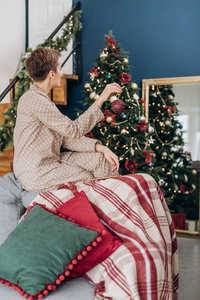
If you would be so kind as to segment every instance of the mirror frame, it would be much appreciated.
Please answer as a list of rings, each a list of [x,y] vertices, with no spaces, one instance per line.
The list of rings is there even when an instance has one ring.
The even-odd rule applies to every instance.
[[[146,122],[148,122],[149,110],[149,86],[156,85],[164,85],[183,84],[196,83],[200,83],[200,76],[191,76],[189,77],[177,77],[163,78],[147,79],[143,79],[142,82],[142,97],[145,101],[145,114]]]
[[[175,77],[163,78],[143,79],[142,82],[142,98],[144,99],[145,103],[145,108],[144,106],[145,112],[145,118],[147,123],[148,123],[149,115],[149,87],[153,85],[164,85],[183,84],[196,83],[200,83],[200,76],[192,76],[188,77]],[[176,229],[177,236],[186,237],[200,238],[200,194],[199,197],[199,218],[198,231],[193,231]]]

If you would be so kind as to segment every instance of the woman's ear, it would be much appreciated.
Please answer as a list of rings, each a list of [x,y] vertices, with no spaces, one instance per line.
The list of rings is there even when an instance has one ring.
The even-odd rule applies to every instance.
[[[50,78],[50,79],[54,79],[55,77],[55,72],[52,70],[50,70],[48,74]]]

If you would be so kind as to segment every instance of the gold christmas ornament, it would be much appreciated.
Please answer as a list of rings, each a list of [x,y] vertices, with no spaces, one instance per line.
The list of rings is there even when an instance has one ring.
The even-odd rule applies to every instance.
[[[84,87],[86,88],[84,89],[90,88],[90,83],[85,83]]]
[[[162,157],[167,157],[167,152],[162,152],[161,156],[162,154]]]
[[[145,121],[145,116],[141,116],[140,119],[140,121]]]
[[[111,96],[109,100],[110,102],[111,103],[115,101],[115,100],[119,100],[118,99],[116,95],[112,95],[114,96]]]
[[[192,171],[193,176],[194,175],[198,174],[197,173],[197,172],[194,168]]]
[[[148,126],[148,133],[151,134],[155,131],[154,130],[153,126]]]
[[[131,83],[131,88],[134,90],[138,88],[138,85],[135,83]]]
[[[99,95],[97,94],[96,93],[93,99],[96,100],[99,98]]]
[[[132,156],[134,156],[134,152],[135,152],[133,148],[131,148],[130,152]]]
[[[89,97],[92,101],[93,100],[96,94],[97,93],[93,92],[91,93],[90,93]]]
[[[103,51],[100,53],[100,59],[103,60],[106,58],[107,58],[108,55]]]
[[[121,134],[128,134],[129,133],[126,129],[122,129],[121,132]]]
[[[106,121],[107,123],[111,123],[112,121],[112,117],[108,116],[106,119]]]
[[[171,121],[170,120],[166,120],[165,123],[166,126],[170,126],[171,125]]]
[[[129,62],[128,58],[124,58],[123,61],[125,64],[128,64]]]
[[[176,184],[174,184],[174,192],[177,192],[178,190],[178,185]]]

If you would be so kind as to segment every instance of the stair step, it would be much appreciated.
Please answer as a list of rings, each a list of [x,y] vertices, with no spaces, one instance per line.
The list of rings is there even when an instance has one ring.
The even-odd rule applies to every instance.
[[[69,75],[63,74],[61,80],[60,87],[59,87],[52,89],[51,94],[50,92],[48,96],[52,99],[51,100],[57,105],[67,105],[67,100],[68,84],[70,83],[79,82],[79,76],[77,75]]]
[[[11,147],[7,150],[6,148],[3,152],[3,155],[0,156],[0,176],[3,176],[10,172],[13,172],[13,146],[9,146]]]
[[[63,74],[61,78],[61,80],[60,87],[55,88],[51,90],[51,91],[48,95],[51,100],[57,105],[67,105],[67,98],[68,84],[71,83],[79,82],[79,77],[78,75],[70,74]],[[13,90],[11,90],[10,93],[10,101],[14,100],[13,99]],[[11,83],[12,79],[10,79],[10,81]],[[7,110],[7,109],[8,108],[4,109]],[[17,83],[16,84],[17,86]]]
[[[3,155],[0,156],[0,176],[3,176],[7,174],[8,173],[13,171],[13,146],[10,146],[10,148],[3,151]],[[2,124],[5,118],[6,117],[2,115],[2,112],[4,112],[12,105],[9,103],[0,103],[0,124]]]
[[[9,149],[5,149],[3,152],[3,155],[0,155],[0,161],[7,160],[12,161],[13,159],[13,155],[14,151],[13,150],[13,146],[10,146]]]
[[[9,107],[10,109],[11,105],[10,103],[0,103],[0,124],[2,124],[5,118],[4,114],[3,116],[2,113],[3,112],[5,112]]]
[[[10,172],[13,172],[13,162],[11,161],[0,161],[0,176],[3,176]]]

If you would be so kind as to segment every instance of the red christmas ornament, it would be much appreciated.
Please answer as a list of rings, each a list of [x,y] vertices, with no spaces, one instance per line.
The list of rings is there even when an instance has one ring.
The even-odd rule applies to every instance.
[[[85,137],[93,138],[94,136],[92,132],[91,131],[86,134],[85,133]]]
[[[132,159],[127,159],[129,160],[126,160],[125,165],[125,167],[130,173],[134,173],[136,171],[137,167],[137,162],[136,161]]]
[[[155,154],[154,153],[153,151],[146,152],[148,151],[144,150],[143,149],[142,154],[146,156],[145,163],[150,164],[152,162],[151,155]]]
[[[187,154],[189,158],[192,162],[192,159],[191,152],[186,152],[186,156]]]
[[[117,114],[119,114],[124,111],[125,107],[125,103],[121,100],[118,99],[118,100],[113,101],[111,107],[112,111]]]
[[[186,186],[182,183],[181,183],[179,188],[181,192],[185,192]]]
[[[147,125],[145,121],[140,121],[137,126],[138,131],[147,130]]]
[[[131,79],[130,75],[126,73],[122,73],[119,77],[118,80],[125,84],[129,83]]]

